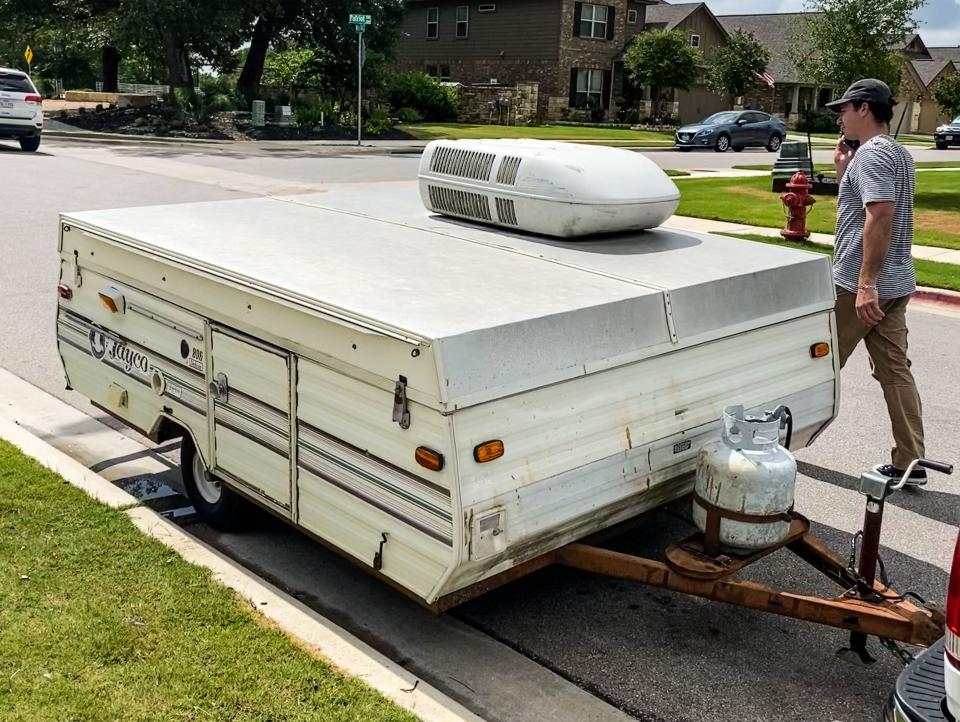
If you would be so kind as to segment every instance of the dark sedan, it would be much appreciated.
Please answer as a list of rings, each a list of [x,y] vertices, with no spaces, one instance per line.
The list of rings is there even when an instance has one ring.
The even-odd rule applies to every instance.
[[[786,127],[780,120],[766,113],[758,111],[724,111],[712,115],[699,123],[683,126],[677,129],[675,136],[675,146],[678,150],[687,151],[693,148],[712,148],[718,152],[725,152],[731,148],[738,152],[747,147],[763,147],[772,152],[778,151],[786,134]]]
[[[935,144],[938,149],[946,149],[951,145],[956,145],[960,146],[960,114],[952,121],[937,128],[934,134]]]

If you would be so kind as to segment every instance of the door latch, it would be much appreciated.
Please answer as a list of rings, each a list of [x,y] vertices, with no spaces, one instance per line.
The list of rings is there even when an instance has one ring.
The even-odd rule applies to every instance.
[[[229,388],[227,376],[221,372],[217,374],[215,379],[209,383],[208,389],[211,396],[214,400],[223,403],[228,403]]]
[[[409,428],[410,424],[410,416],[406,392],[407,378],[401,374],[396,383],[394,393],[394,403],[392,420],[397,423],[403,429]]]

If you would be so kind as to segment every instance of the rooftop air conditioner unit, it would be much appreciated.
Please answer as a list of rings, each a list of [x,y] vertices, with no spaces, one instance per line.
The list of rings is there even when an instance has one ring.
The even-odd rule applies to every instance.
[[[567,238],[602,233],[642,230],[660,225],[677,209],[680,197],[678,187],[658,166],[642,154],[621,149],[557,142],[508,139],[504,140],[434,141],[427,146],[421,158],[418,175],[421,199],[428,210],[445,215],[534,233]]]

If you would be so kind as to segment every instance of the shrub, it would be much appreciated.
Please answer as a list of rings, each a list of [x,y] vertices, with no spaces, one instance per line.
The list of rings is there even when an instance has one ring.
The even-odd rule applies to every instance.
[[[796,128],[800,132],[824,133],[833,133],[838,131],[837,120],[837,115],[828,112],[814,111],[804,112],[799,113]]]
[[[320,127],[323,122],[329,117],[322,108],[316,105],[299,105],[294,107],[293,112],[294,118],[298,126],[308,128]]]
[[[634,125],[640,123],[640,114],[638,109],[634,108],[621,108],[618,113],[618,120],[623,123]]]
[[[337,122],[342,126],[355,127],[357,124],[357,115],[352,111],[341,111],[338,116]]]
[[[412,124],[422,122],[423,116],[415,109],[408,107],[402,107],[397,112],[397,116],[401,123]]]
[[[232,94],[217,93],[218,94],[206,96],[208,99],[206,105],[209,113],[231,111],[236,110],[238,106],[236,97]]]
[[[388,113],[383,110],[378,108],[371,112],[364,127],[364,131],[369,134],[376,135],[393,128],[393,123]]]
[[[445,121],[457,119],[456,89],[443,87],[436,79],[422,72],[409,72],[396,75],[390,82],[387,93],[392,108],[410,108],[416,110],[426,121]]]

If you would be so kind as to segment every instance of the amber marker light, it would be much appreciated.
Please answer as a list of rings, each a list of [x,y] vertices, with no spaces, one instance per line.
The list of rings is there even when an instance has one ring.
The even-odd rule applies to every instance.
[[[813,344],[810,348],[810,353],[812,358],[823,358],[830,354],[830,347],[829,343],[823,342]]]
[[[98,293],[99,300],[104,307],[112,313],[125,313],[125,300],[123,294],[117,289],[113,287],[108,287]]]
[[[433,471],[441,471],[444,465],[444,458],[442,454],[422,446],[416,449],[415,456],[417,463],[423,467]]]
[[[502,441],[498,440],[493,440],[477,445],[474,450],[474,458],[477,463],[485,463],[501,457],[504,453],[504,446]]]

